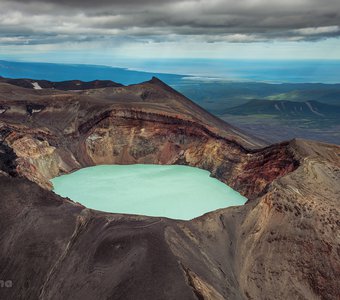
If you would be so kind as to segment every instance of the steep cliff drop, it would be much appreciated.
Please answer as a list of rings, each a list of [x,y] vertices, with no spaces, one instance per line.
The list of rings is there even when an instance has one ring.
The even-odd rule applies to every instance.
[[[295,140],[269,146],[214,117],[154,77],[150,82],[125,87],[120,85],[95,83],[94,89],[90,84],[81,84],[87,89],[76,89],[72,83],[59,89],[53,84],[44,89],[42,82],[37,82],[42,89],[26,88],[19,82],[0,82],[0,189],[1,193],[0,222],[0,280],[12,280],[12,288],[0,288],[1,299],[338,299],[340,294],[338,279],[340,275],[339,217],[340,209],[340,147],[303,140]],[[102,164],[129,164],[133,163],[158,164],[183,164],[209,170],[216,178],[232,187],[250,200],[243,206],[218,210],[189,221],[177,221],[165,218],[112,214],[90,210],[79,204],[54,194],[49,179],[87,166]]]

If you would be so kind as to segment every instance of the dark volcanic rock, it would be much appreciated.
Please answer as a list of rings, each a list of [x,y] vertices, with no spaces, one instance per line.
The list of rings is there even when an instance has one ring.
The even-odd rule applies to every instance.
[[[31,104],[27,104],[26,107],[27,111],[31,116],[34,113],[40,112],[46,107],[43,105],[33,103]]]
[[[68,90],[80,90],[93,89],[111,87],[120,87],[124,85],[108,80],[97,80],[86,82],[78,80],[74,80],[57,82],[53,82],[45,80],[21,79],[13,79],[0,77],[0,82],[6,83],[25,88],[32,89],[54,89],[67,91]]]
[[[157,79],[139,85],[68,92],[52,90],[32,90],[2,83],[0,104],[8,108],[0,117],[0,205],[0,280],[12,280],[13,288],[0,288],[0,299],[339,299],[340,255],[339,237],[340,217],[340,147],[303,140],[295,140],[265,147],[262,142],[243,133],[214,117]],[[109,164],[151,163],[162,164],[185,164],[209,170],[213,175],[248,197],[247,205],[218,210],[190,221],[104,213],[88,209],[81,205],[60,197],[51,192],[50,178],[83,167],[102,163]],[[28,117],[28,106],[32,111]]]
[[[16,168],[16,158],[17,158],[12,148],[9,147],[6,143],[2,142],[0,144],[0,172],[6,173],[7,174],[11,176],[15,176],[17,175]]]

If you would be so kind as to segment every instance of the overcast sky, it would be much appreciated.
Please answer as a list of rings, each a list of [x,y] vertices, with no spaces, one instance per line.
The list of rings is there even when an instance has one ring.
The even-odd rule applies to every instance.
[[[5,58],[12,56],[22,57],[37,56],[45,57],[53,55],[57,59],[82,55],[92,61],[95,56],[110,57],[149,57],[164,58],[168,57],[243,58],[340,58],[340,0],[193,0],[189,1],[141,0],[35,0],[0,0],[0,55]]]

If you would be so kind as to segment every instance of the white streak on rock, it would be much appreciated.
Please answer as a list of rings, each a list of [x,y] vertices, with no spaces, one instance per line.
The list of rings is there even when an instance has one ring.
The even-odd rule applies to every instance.
[[[40,85],[39,86],[38,82],[33,82],[32,84],[34,89],[39,90],[41,90],[42,89]]]

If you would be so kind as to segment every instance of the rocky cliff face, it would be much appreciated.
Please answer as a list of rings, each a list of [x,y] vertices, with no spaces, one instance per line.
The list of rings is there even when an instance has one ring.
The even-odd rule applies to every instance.
[[[5,298],[28,299],[290,299],[337,299],[340,294],[337,279],[340,275],[339,246],[340,147],[312,142],[297,140],[270,146],[220,121],[158,80],[154,79],[146,83],[125,87],[120,86],[80,91],[33,90],[0,83],[0,105],[7,108],[0,115],[0,184],[2,193],[0,215],[0,277],[13,280],[14,288],[0,290]],[[184,164],[209,170],[214,176],[248,197],[249,201],[245,206],[222,209],[187,222],[158,218],[112,214],[90,210],[54,194],[49,179],[82,167],[100,164],[128,164],[133,163]]]

